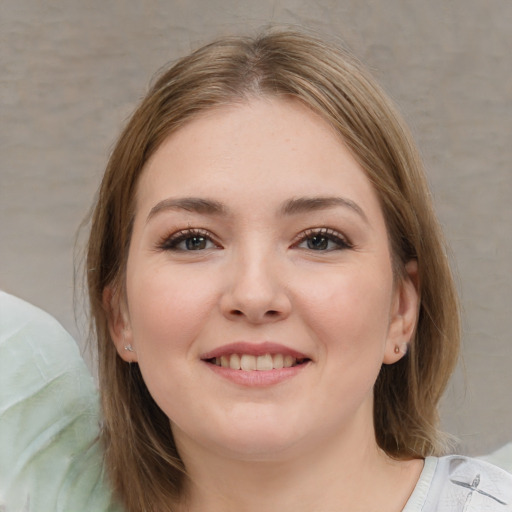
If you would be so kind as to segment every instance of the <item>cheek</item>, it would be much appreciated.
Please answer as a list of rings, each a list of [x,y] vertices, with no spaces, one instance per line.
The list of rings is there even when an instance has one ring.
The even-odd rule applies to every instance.
[[[128,280],[127,285],[131,327],[139,356],[143,358],[147,350],[155,360],[161,357],[163,352],[185,350],[197,334],[216,303],[216,287],[212,280],[202,279],[200,271],[193,273],[186,271],[164,267],[151,269],[138,273]]]
[[[389,314],[392,279],[385,268],[367,266],[356,269],[345,267],[308,277],[304,274],[300,314],[302,319],[301,325],[318,348],[317,357],[318,369],[316,385],[322,392],[318,394],[315,404],[315,410],[322,418],[322,427],[336,429],[360,410],[371,414],[372,390],[382,365],[389,322]]]
[[[206,281],[199,276],[164,267],[157,269],[140,271],[126,281],[130,313],[130,323],[139,366],[147,387],[156,402],[169,418],[179,417],[179,410],[187,410],[187,397],[198,392],[194,387],[195,381],[190,374],[193,368],[188,362],[194,362],[197,355],[196,341],[208,320],[215,305],[215,284],[211,281]]]
[[[304,289],[303,314],[313,332],[317,333],[325,350],[330,353],[338,353],[346,361],[360,358],[362,362],[365,356],[381,357],[384,347],[389,324],[392,278],[387,268],[381,269],[379,265],[367,266],[356,271],[353,268],[346,272],[342,268],[337,272],[331,272],[323,278],[317,275],[315,279],[304,279]]]

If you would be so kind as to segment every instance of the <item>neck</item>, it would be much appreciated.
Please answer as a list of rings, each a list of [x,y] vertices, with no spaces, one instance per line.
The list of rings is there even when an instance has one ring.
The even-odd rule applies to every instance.
[[[414,487],[423,466],[422,461],[396,461],[389,458],[376,444],[373,428],[354,428],[350,433],[344,432],[337,440],[330,439],[321,444],[316,443],[313,449],[302,448],[265,460],[243,460],[187,447],[181,451],[189,476],[186,497],[179,510],[185,512],[232,512],[260,512],[264,510],[275,510],[295,512],[318,510],[357,512],[377,509],[382,512],[401,512]]]

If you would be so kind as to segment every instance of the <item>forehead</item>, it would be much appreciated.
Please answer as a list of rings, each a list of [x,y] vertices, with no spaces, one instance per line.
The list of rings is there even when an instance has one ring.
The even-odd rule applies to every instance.
[[[332,195],[334,187],[339,193],[375,197],[375,193],[366,175],[344,143],[340,135],[323,119],[299,101],[279,98],[257,98],[245,102],[215,108],[200,114],[168,137],[146,163],[138,188],[137,199],[138,207],[145,207],[144,202],[161,200],[170,195],[195,196],[224,195],[235,203],[238,196],[243,196],[247,189],[262,193],[265,201],[271,203],[280,194],[286,193],[291,196]]]

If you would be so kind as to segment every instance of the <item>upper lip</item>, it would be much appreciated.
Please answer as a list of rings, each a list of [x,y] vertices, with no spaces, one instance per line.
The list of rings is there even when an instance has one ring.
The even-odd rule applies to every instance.
[[[297,359],[308,359],[308,356],[298,351],[280,344],[271,342],[254,343],[244,342],[233,342],[235,343],[226,344],[201,355],[199,359],[207,360],[223,356],[227,356],[232,354],[261,356],[267,354],[274,355],[276,354],[289,355]]]

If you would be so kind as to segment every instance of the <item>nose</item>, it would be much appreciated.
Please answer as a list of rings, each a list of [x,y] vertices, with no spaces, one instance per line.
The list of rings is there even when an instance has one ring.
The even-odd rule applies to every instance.
[[[241,257],[232,264],[226,290],[221,300],[221,306],[224,316],[232,320],[242,320],[254,324],[261,324],[275,322],[287,318],[291,311],[291,302],[282,275],[275,260],[269,256],[259,254],[251,257]]]

